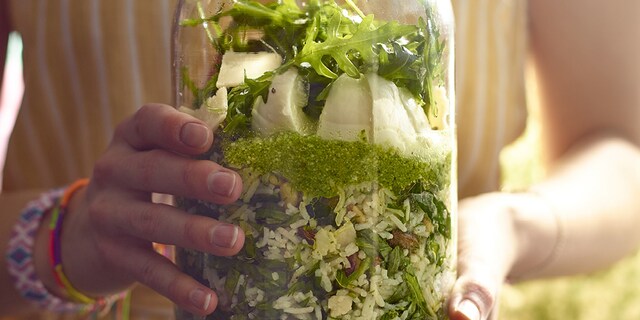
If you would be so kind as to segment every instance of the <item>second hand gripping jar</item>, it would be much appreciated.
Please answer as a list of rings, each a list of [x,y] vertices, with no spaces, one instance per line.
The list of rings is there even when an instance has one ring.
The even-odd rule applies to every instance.
[[[446,300],[455,278],[456,197],[453,83],[453,19],[450,1],[435,0],[267,0],[181,0],[177,8],[174,41],[175,105],[206,122],[215,134],[214,147],[202,156],[239,172],[245,186],[238,202],[222,206],[191,199],[179,199],[178,205],[190,213],[207,216],[240,226],[246,235],[245,246],[236,257],[219,257],[184,248],[177,248],[176,261],[181,270],[213,289],[219,296],[218,308],[208,319],[446,319]],[[177,319],[200,319],[178,308]]]

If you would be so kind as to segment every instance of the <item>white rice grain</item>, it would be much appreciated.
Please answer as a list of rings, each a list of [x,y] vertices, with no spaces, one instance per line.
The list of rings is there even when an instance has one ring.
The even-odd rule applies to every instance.
[[[306,208],[307,204],[303,201],[304,202],[301,202],[298,208],[299,208],[299,211],[302,218],[303,219],[307,221],[311,218]]]
[[[393,235],[391,233],[384,231],[377,234],[382,238],[386,240],[392,239],[393,237]]]
[[[358,252],[359,248],[355,243],[350,243],[344,248],[343,255],[348,257]]]
[[[354,227],[356,231],[364,230],[365,229],[369,229],[373,226],[373,222],[371,221],[367,221],[367,222],[359,224],[355,224]]]
[[[389,223],[385,221],[380,221],[374,228],[375,230],[382,231],[387,229],[389,225]]]
[[[247,214],[251,211],[246,204],[243,204],[240,208],[236,209],[232,214],[225,218],[226,221],[245,220],[246,220]]]
[[[399,218],[392,214],[391,213],[388,217],[396,226],[399,229],[403,232],[407,232],[408,230],[406,226],[399,220]]]
[[[289,227],[292,229],[297,229],[304,226],[308,224],[307,220],[302,219],[292,223]]]
[[[249,203],[251,199],[254,195],[256,191],[260,184],[260,181],[257,179],[253,181],[248,188],[242,199],[244,203]]]
[[[269,240],[269,229],[265,227],[263,227],[263,235],[256,243],[256,247],[259,248],[266,246]]]
[[[301,308],[287,308],[283,310],[285,313],[294,314],[306,314],[314,312],[314,307],[305,307]]]
[[[294,244],[296,244],[300,243],[300,240],[295,233],[291,230],[287,230],[281,227],[280,227],[276,229],[277,232],[285,238]]]

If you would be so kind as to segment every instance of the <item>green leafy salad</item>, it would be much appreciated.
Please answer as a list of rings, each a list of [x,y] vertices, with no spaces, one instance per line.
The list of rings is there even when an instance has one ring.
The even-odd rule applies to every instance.
[[[178,249],[176,260],[183,270],[219,293],[219,307],[208,319],[446,319],[444,303],[455,277],[453,256],[455,231],[452,227],[452,133],[447,121],[448,103],[443,62],[446,47],[429,6],[424,5],[424,14],[413,24],[379,20],[363,11],[351,0],[310,0],[300,7],[295,0],[282,0],[268,3],[246,0],[234,0],[231,6],[211,16],[202,15],[181,22],[181,28],[202,28],[219,56],[210,63],[213,75],[201,88],[190,79],[188,66],[183,68],[181,85],[193,98],[193,104],[180,109],[203,120],[215,131],[216,141],[211,151],[203,157],[239,171],[245,185],[240,200],[230,205],[221,206],[192,199],[179,199],[179,205],[191,213],[209,216],[241,226],[246,236],[244,249],[235,257],[217,257],[187,249]],[[191,317],[178,311],[181,320]]]

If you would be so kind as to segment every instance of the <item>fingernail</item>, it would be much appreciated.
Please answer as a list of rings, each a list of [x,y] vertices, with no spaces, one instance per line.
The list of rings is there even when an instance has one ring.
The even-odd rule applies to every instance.
[[[195,123],[186,123],[182,128],[180,134],[180,140],[186,145],[190,147],[196,148],[200,148],[205,146],[208,141],[209,133],[209,129],[205,126],[201,124]]]
[[[237,226],[229,224],[220,224],[213,228],[211,232],[211,243],[219,247],[226,248],[232,248],[236,244],[238,237],[239,232]]]
[[[208,309],[211,302],[212,296],[211,294],[200,288],[199,288],[192,290],[189,295],[189,298],[194,307],[195,307],[202,310],[206,310]]]
[[[480,320],[480,312],[476,304],[469,300],[465,299],[460,302],[457,307],[457,311],[464,315],[467,319],[472,320]]]
[[[210,192],[218,195],[226,197],[230,196],[233,192],[235,188],[236,180],[236,175],[230,172],[224,171],[218,171],[210,174],[208,178],[208,186]]]

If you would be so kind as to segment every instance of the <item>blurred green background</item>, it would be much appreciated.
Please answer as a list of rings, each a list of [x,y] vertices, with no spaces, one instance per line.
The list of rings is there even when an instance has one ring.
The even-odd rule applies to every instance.
[[[500,320],[549,320],[554,319],[589,320],[607,320],[618,319],[627,320],[640,319],[640,254],[636,254],[621,261],[608,269],[591,274],[532,281],[504,286],[500,299]],[[539,118],[536,107],[537,103],[530,92],[529,97],[530,114],[525,134],[516,142],[504,150],[501,157],[504,190],[515,190],[522,189],[542,178],[544,173],[540,160],[540,133]],[[532,91],[535,95],[535,87]]]

